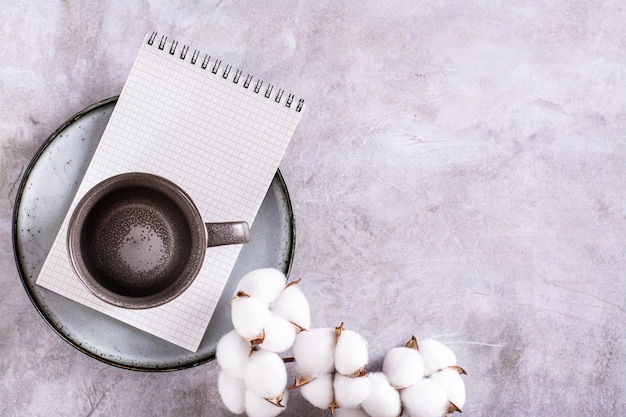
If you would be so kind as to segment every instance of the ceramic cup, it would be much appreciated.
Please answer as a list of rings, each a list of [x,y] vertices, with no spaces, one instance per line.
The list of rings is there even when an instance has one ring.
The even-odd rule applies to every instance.
[[[193,201],[179,186],[164,178],[150,174],[133,172],[115,176],[105,180],[88,191],[73,211],[68,228],[67,243],[69,257],[74,271],[87,288],[97,297],[116,306],[133,309],[151,308],[169,302],[184,292],[194,280],[201,269],[207,248],[215,246],[246,243],[249,239],[249,225],[245,222],[205,223]]]

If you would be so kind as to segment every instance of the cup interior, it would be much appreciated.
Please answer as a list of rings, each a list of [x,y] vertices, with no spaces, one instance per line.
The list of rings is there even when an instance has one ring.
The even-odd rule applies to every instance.
[[[79,203],[71,221],[68,236],[68,246],[72,263],[79,277],[94,294],[105,301],[126,308],[148,308],[168,302],[184,291],[192,282],[200,268],[206,247],[204,224],[197,210],[187,195],[174,184],[162,178],[148,174],[132,173],[111,178],[93,188]]]

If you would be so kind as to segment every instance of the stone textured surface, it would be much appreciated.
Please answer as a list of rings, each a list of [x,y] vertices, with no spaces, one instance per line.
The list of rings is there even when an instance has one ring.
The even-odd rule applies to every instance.
[[[216,386],[217,367],[214,362],[189,370],[159,374],[139,373],[110,367],[80,354],[51,331],[30,304],[15,269],[11,245],[11,217],[17,186],[29,160],[48,135],[72,114],[96,101],[119,94],[143,34],[157,29],[304,96],[309,105],[280,167],[292,196],[297,224],[297,247],[292,276],[303,277],[317,326],[333,326],[342,321],[368,338],[373,370],[380,366],[384,352],[411,337],[435,337],[452,347],[467,370],[468,402],[462,415],[618,415],[626,413],[626,134],[626,12],[620,1],[366,2],[123,1],[103,2],[55,1],[4,1],[0,41],[0,177],[0,393],[0,415],[183,416],[230,415],[219,402]],[[330,414],[311,407],[295,392],[285,416],[321,416]]]

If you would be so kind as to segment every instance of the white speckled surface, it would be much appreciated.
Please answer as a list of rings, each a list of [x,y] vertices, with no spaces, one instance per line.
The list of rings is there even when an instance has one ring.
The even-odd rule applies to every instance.
[[[626,196],[626,12],[620,1],[532,1],[524,2],[321,2],[160,2],[2,1],[3,23],[0,27],[0,172],[0,270],[0,415],[181,416],[229,415],[217,398],[215,362],[173,373],[152,374],[121,370],[90,359],[63,342],[40,318],[23,290],[14,263],[11,244],[11,219],[16,190],[26,165],[49,134],[70,116],[89,104],[119,93],[143,35],[157,29],[306,97],[308,108],[280,166],[291,195],[297,222],[297,245],[292,275],[304,278],[317,326],[335,326],[341,321],[370,340],[371,368],[379,367],[385,351],[411,337],[435,337],[453,347],[467,371],[468,400],[463,416],[498,415],[620,415],[626,412]],[[293,393],[286,416],[319,416],[329,414],[307,405],[298,393]]]

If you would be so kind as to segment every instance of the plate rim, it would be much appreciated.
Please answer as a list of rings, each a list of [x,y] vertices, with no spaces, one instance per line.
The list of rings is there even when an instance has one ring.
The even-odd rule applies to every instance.
[[[44,321],[61,339],[80,352],[101,362],[123,369],[145,372],[168,372],[192,368],[211,361],[215,358],[214,354],[174,366],[168,366],[155,368],[151,367],[135,366],[122,363],[100,356],[82,346],[59,329],[49,318],[31,290],[28,280],[18,252],[19,248],[18,239],[18,227],[17,222],[24,192],[27,183],[34,168],[44,152],[66,128],[91,112],[100,108],[118,101],[119,96],[113,96],[94,103],[79,111],[69,118],[53,131],[39,147],[29,162],[21,177],[14,202],[12,217],[12,249],[18,274],[23,287],[31,303],[39,315]],[[288,278],[293,264],[296,240],[296,229],[295,218],[289,192],[281,172],[278,167],[275,176],[285,197],[285,205],[289,214],[289,224],[291,232],[291,244],[288,249],[288,261],[285,274]]]

